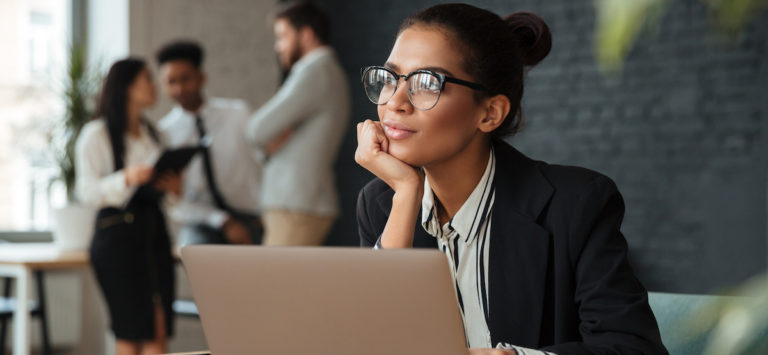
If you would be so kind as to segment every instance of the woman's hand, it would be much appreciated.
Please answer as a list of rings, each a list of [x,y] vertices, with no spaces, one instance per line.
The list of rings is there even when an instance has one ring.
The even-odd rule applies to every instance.
[[[374,174],[390,186],[394,191],[391,211],[385,227],[382,233],[380,243],[383,248],[407,248],[413,246],[414,230],[423,194],[424,176],[421,171],[399,160],[388,153],[389,143],[380,122],[368,120],[357,125],[358,146],[355,155],[356,162]]]
[[[154,184],[155,188],[161,191],[172,193],[178,196],[181,195],[181,184],[182,186],[181,178],[181,174],[173,172],[169,172],[162,175],[157,178]]]
[[[125,168],[124,171],[125,182],[127,186],[136,186],[144,184],[148,182],[152,177],[154,172],[152,167],[145,165],[138,164],[136,165],[132,165]]]
[[[357,132],[358,146],[355,153],[355,161],[360,165],[374,174],[386,183],[397,192],[407,189],[413,191],[419,191],[423,186],[423,174],[417,169],[399,160],[388,153],[389,142],[384,132],[381,122],[369,120],[357,124]]]
[[[225,237],[229,243],[237,245],[243,245],[252,244],[252,240],[248,229],[245,224],[229,216],[222,226],[221,229]]]

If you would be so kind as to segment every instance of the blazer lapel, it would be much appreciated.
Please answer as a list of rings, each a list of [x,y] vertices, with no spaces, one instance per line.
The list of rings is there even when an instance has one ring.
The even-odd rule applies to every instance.
[[[547,268],[549,264],[550,232],[535,222],[555,191],[538,169],[536,163],[505,143],[501,142],[494,145],[497,158],[497,173],[495,177],[496,197],[492,213],[491,237],[489,255],[489,312],[488,325],[491,332],[492,347],[500,342],[534,348],[538,346],[542,321],[543,301],[545,296],[547,279]]]

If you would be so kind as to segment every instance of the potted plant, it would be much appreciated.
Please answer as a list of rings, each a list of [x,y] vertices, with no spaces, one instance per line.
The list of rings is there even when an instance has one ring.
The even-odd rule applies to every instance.
[[[79,43],[74,43],[69,48],[68,62],[61,95],[63,102],[64,110],[63,119],[57,127],[57,134],[53,135],[52,140],[55,158],[60,170],[59,180],[63,183],[66,191],[67,202],[65,206],[55,207],[52,213],[54,242],[62,249],[68,250],[85,249],[88,245],[92,234],[95,215],[95,209],[78,204],[75,192],[75,147],[77,139],[83,126],[88,122],[92,115],[93,98],[98,89],[99,77],[90,70],[87,64],[87,54],[84,46]]]
[[[737,293],[741,298],[730,299],[715,303],[706,308],[690,320],[691,328],[701,334],[708,334],[708,340],[705,355],[724,354],[732,354],[755,355],[768,353],[768,278],[765,274],[754,277],[740,287]]]
[[[667,0],[595,0],[597,19],[595,38],[595,53],[599,68],[606,72],[615,72],[621,68],[632,46],[643,32],[657,32],[662,17],[673,1]],[[706,6],[714,26],[720,34],[731,40],[737,40],[739,35],[747,25],[757,19],[764,11],[768,10],[768,0],[701,0]]]

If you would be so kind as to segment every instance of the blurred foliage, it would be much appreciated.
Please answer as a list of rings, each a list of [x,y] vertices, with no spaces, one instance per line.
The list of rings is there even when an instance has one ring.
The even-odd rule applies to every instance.
[[[707,4],[714,15],[715,24],[719,29],[732,36],[737,36],[746,26],[750,22],[768,8],[768,0],[702,0]]]
[[[65,110],[63,118],[58,129],[59,134],[54,137],[53,145],[55,149],[55,156],[60,169],[60,176],[66,187],[68,201],[74,201],[75,197],[74,191],[75,179],[75,144],[82,128],[92,117],[92,109],[100,80],[99,76],[93,73],[87,65],[87,52],[84,45],[80,43],[74,43],[69,47],[68,58],[61,97],[64,103]]]
[[[726,297],[703,308],[687,319],[681,321],[681,330],[691,335],[691,339],[701,336],[705,337],[707,345],[704,355],[726,354],[737,355],[768,354],[768,276],[762,274],[740,287],[735,293],[740,297]]]
[[[642,33],[657,29],[661,19],[672,2],[677,0],[595,0],[596,16],[596,36],[595,47],[597,60],[600,68],[606,71],[615,71],[620,70],[625,59],[633,45]],[[768,8],[768,0],[700,0],[708,7],[713,25],[719,31],[726,34],[732,38],[736,38],[751,21]]]
[[[596,0],[596,38],[595,42],[597,59],[601,68],[611,70],[619,69],[632,46],[644,29],[655,27],[658,23],[661,15],[671,0]]]

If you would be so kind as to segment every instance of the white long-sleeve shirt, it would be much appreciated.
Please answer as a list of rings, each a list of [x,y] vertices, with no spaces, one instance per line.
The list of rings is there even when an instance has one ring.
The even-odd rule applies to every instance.
[[[81,203],[97,208],[110,207],[123,207],[135,191],[135,187],[126,186],[124,170],[114,171],[114,160],[112,147],[105,122],[101,118],[85,124],[77,141],[75,149],[76,184],[76,194]],[[162,146],[152,138],[146,126],[141,125],[139,137],[125,136],[124,168],[136,164],[141,164],[152,166],[162,152]]]
[[[256,214],[259,209],[259,196],[261,165],[254,157],[245,137],[245,128],[250,115],[250,109],[244,101],[235,99],[209,98],[196,113],[186,111],[179,106],[175,107],[157,124],[170,148],[199,144],[200,138],[196,123],[196,116],[200,116],[203,121],[206,133],[211,139],[210,153],[214,176],[217,187],[229,205],[240,212]],[[227,213],[217,207],[207,183],[202,156],[199,155],[192,160],[183,175],[183,196],[170,212],[172,219],[185,224],[205,224],[215,228],[221,227],[227,217]]]

